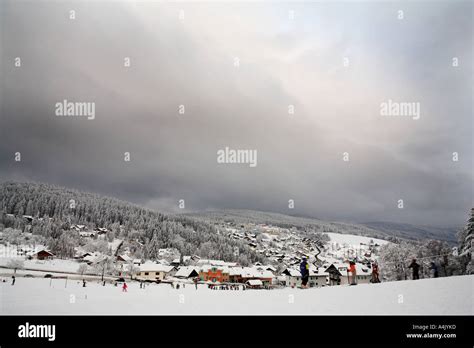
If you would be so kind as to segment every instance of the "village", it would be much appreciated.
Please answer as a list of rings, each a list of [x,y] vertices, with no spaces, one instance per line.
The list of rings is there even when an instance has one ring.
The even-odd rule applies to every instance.
[[[224,288],[229,285],[236,285],[240,288],[251,289],[274,289],[288,287],[293,288],[302,286],[302,276],[299,268],[303,258],[307,260],[309,271],[308,287],[322,287],[348,285],[349,281],[348,270],[349,260],[354,261],[357,274],[357,283],[370,283],[372,278],[372,264],[377,261],[378,248],[387,241],[360,236],[331,233],[320,234],[315,238],[294,228],[289,229],[271,225],[250,223],[242,225],[223,223],[219,226],[218,233],[228,235],[235,239],[243,241],[265,257],[266,263],[257,262],[250,265],[242,265],[236,262],[201,258],[197,255],[181,255],[176,249],[168,248],[159,249],[159,259],[151,260],[135,257],[124,241],[120,239],[107,240],[108,229],[102,227],[90,228],[85,225],[72,224],[69,232],[79,234],[81,242],[74,250],[74,257],[70,259],[60,259],[43,245],[14,245],[5,243],[5,236],[0,231],[0,275],[4,269],[13,269],[14,274],[27,277],[40,276],[54,277],[59,276],[100,277],[100,281],[154,283],[170,284],[174,287],[184,284],[205,284],[214,288]],[[87,245],[101,240],[107,247],[107,251],[87,251]],[[34,217],[24,216],[29,222]]]

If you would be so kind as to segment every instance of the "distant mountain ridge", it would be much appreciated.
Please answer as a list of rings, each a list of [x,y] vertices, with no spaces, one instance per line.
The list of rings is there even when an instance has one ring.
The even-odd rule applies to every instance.
[[[457,242],[456,234],[458,230],[456,227],[448,228],[441,228],[437,227],[413,225],[401,223],[387,222],[377,222],[357,223],[335,222],[325,221],[314,218],[289,215],[279,213],[237,209],[225,209],[227,210],[186,213],[185,215],[203,219],[207,221],[220,221],[233,222],[237,224],[251,223],[266,224],[289,228],[294,227],[301,229],[313,230],[316,232],[330,232],[360,235],[388,240],[393,239],[393,237],[412,240],[423,239],[435,239],[445,241],[453,244]]]
[[[457,243],[457,234],[463,227],[437,227],[422,225],[415,225],[403,223],[387,222],[376,221],[372,222],[360,223],[363,225],[390,235],[395,235],[401,238],[411,239],[415,236],[422,239],[435,239],[449,242],[450,243]]]

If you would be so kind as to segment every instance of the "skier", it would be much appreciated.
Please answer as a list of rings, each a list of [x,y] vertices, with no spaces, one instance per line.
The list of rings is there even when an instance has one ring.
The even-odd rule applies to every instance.
[[[12,285],[11,283],[12,287],[15,283],[16,279],[14,275],[12,277]]]
[[[301,288],[305,288],[309,287],[307,285],[309,278],[309,265],[307,262],[306,257],[303,257],[302,261],[300,265],[300,271],[302,278]]]
[[[105,280],[104,280],[102,285],[105,286],[106,282]]]
[[[195,288],[197,291],[198,287],[198,279],[196,276],[194,279]]]
[[[419,271],[420,265],[416,262],[416,258],[415,260],[414,258],[408,268],[412,268],[412,279],[414,280],[419,279]]]
[[[434,262],[431,262],[430,265],[430,269],[432,273],[432,276],[435,278],[437,278],[439,274],[438,273],[438,268]]]
[[[83,287],[86,287],[86,282],[83,278]]]
[[[372,264],[372,283],[380,283],[379,277],[379,273],[377,261]]]
[[[349,273],[351,274],[350,281],[350,285],[357,285],[357,280],[356,282],[357,276],[356,267],[355,262],[351,261],[349,263],[349,268],[347,269],[348,277],[349,279]]]
[[[127,292],[127,289],[128,287],[125,281],[122,288],[122,292]]]

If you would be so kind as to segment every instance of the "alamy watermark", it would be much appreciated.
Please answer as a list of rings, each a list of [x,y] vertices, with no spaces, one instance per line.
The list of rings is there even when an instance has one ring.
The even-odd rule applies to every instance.
[[[95,119],[95,102],[72,102],[65,99],[61,102],[57,102],[55,105],[55,112],[56,116],[81,117],[87,117],[87,119],[91,120]]]
[[[257,150],[253,149],[253,150],[247,149],[249,150],[239,149],[230,149],[229,147],[225,147],[225,149],[219,149],[217,152],[217,163],[222,164],[249,164],[249,167],[257,167]]]
[[[29,324],[27,321],[25,324],[18,327],[18,337],[23,338],[46,338],[50,341],[55,341],[55,325],[39,325]]]
[[[410,117],[414,120],[420,119],[421,113],[420,106],[420,102],[395,102],[390,99],[387,101],[385,101],[380,104],[380,116],[391,116]]]

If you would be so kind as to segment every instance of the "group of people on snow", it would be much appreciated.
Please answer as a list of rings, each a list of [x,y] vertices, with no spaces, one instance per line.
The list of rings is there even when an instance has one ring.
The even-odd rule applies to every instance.
[[[303,257],[300,264],[301,282],[301,288],[308,288],[309,274],[309,264],[306,257]],[[350,261],[347,269],[348,285],[357,285],[357,271],[356,264],[354,261]],[[380,283],[379,272],[379,266],[375,260],[371,265],[371,270],[372,270],[370,283]],[[408,267],[412,269],[412,279],[415,280],[421,279],[419,273],[421,266],[418,264],[416,259],[412,259],[412,261]],[[438,267],[435,262],[431,261],[429,268],[432,278],[436,278],[439,277]]]

